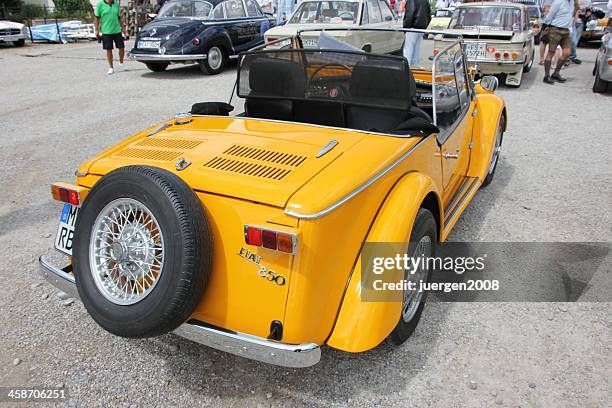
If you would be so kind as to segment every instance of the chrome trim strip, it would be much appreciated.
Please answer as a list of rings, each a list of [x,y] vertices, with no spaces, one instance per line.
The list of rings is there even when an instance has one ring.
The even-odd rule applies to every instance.
[[[480,186],[477,178],[473,178],[474,182],[471,185],[471,186],[461,199],[456,205],[448,216],[445,216],[444,223],[445,227],[445,231],[447,225],[450,224],[457,214],[457,211],[474,190]]]
[[[143,62],[150,61],[193,61],[201,59],[207,59],[205,54],[177,55],[171,55],[165,54],[161,55],[149,54],[140,54],[130,53],[127,55],[135,60]]]
[[[450,203],[444,211],[444,216],[446,220],[448,216],[452,212],[459,202],[461,197],[463,197],[468,189],[469,189],[476,179],[477,178],[471,177],[465,177],[462,184],[455,195]]]
[[[333,149],[339,142],[335,140],[330,140],[326,145],[321,148],[321,150],[317,153],[315,157],[318,158],[322,157],[323,156]]]
[[[428,136],[423,138],[388,166],[372,177],[359,187],[332,205],[314,214],[305,214],[290,210],[285,209],[285,214],[299,218],[306,219],[315,219],[328,213],[337,208],[367,188],[387,173],[406,158],[425,142],[430,137]]]
[[[320,347],[314,343],[308,343],[296,345],[278,342],[242,333],[222,330],[192,319],[175,329],[174,333],[180,336],[203,345],[236,355],[265,363],[288,367],[300,368],[313,366],[320,361],[321,351]]]
[[[52,264],[48,261],[44,255],[39,256],[39,269],[44,278],[55,287],[69,295],[71,298],[79,299],[79,295],[75,284],[75,280],[74,276]]]

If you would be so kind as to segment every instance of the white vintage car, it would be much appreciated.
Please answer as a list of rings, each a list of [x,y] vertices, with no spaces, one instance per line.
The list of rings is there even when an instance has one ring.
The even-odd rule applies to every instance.
[[[465,42],[467,58],[470,65],[476,69],[479,75],[489,75],[504,74],[506,86],[519,87],[522,79],[522,74],[530,71],[533,65],[535,52],[534,43],[534,33],[530,22],[527,5],[515,3],[478,2],[476,3],[465,3],[457,7],[449,24],[448,29],[455,33],[461,33]],[[446,45],[455,40],[448,37],[442,44],[438,43],[435,47],[441,51]]]
[[[286,37],[294,36],[301,30],[302,47],[307,48],[317,48],[321,29],[329,29],[337,31],[327,31],[326,33],[359,49],[369,52],[382,54],[398,52],[402,48],[404,37],[403,33],[394,33],[388,32],[337,30],[337,29],[358,27],[367,28],[401,28],[401,23],[397,18],[386,0],[344,0],[336,1],[314,0],[306,0],[300,3],[285,25],[270,29],[265,34],[265,42],[268,44]],[[281,41],[275,44],[270,44],[268,48],[288,46],[289,42],[287,39],[286,43]],[[309,28],[318,31],[308,32]]]
[[[4,20],[0,20],[0,43],[11,42],[16,46],[25,46],[26,33],[27,27],[22,24]]]

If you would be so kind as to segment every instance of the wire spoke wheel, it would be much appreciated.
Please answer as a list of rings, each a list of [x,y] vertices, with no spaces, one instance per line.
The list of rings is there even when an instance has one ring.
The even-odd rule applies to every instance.
[[[149,295],[159,281],[164,266],[164,239],[159,224],[150,210],[142,203],[133,199],[121,198],[110,202],[102,210],[96,219],[91,233],[90,248],[90,270],[96,286],[105,298],[118,305],[129,305],[137,303]]]
[[[404,290],[402,309],[402,319],[406,322],[410,322],[414,317],[420,305],[424,292],[420,291],[420,282],[426,282],[429,273],[427,259],[432,253],[432,241],[429,235],[424,235],[418,243],[412,255],[412,258],[423,260],[418,263],[418,267],[412,274],[411,271],[407,271],[406,281],[414,282],[416,286],[416,290]]]

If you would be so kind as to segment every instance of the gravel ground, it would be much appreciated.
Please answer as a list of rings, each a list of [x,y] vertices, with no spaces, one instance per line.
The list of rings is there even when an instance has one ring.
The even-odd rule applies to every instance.
[[[70,395],[69,405],[273,406],[388,405],[404,406],[539,407],[611,406],[612,344],[612,303],[432,303],[426,308],[417,334],[399,349],[386,344],[359,356],[325,349],[320,364],[301,370],[271,366],[218,352],[171,335],[145,340],[130,340],[112,336],[96,326],[80,303],[59,299],[51,286],[43,282],[36,271],[38,254],[51,254],[60,206],[51,200],[48,186],[53,181],[73,179],[72,173],[79,163],[130,134],[189,107],[196,101],[226,100],[235,79],[234,66],[215,78],[203,76],[195,66],[174,68],[164,73],[150,73],[141,64],[129,62],[130,70],[107,78],[99,44],[25,46],[20,49],[0,46],[0,77],[2,81],[0,123],[1,134],[0,169],[3,191],[0,203],[0,275],[5,283],[0,286],[1,329],[0,386],[65,385]],[[566,69],[567,85],[542,85],[542,68],[536,65],[519,90],[501,87],[499,92],[507,102],[510,118],[501,161],[493,184],[478,194],[450,237],[457,241],[611,241],[612,170],[608,155],[612,150],[611,127],[612,97],[591,93],[595,49],[579,49],[585,64]]]

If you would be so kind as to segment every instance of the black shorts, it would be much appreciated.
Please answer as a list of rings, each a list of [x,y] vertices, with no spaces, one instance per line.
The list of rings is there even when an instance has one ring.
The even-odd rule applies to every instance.
[[[123,38],[122,33],[118,33],[114,34],[102,34],[101,38],[104,50],[113,50],[113,43],[115,44],[116,48],[121,49],[125,47]]]

